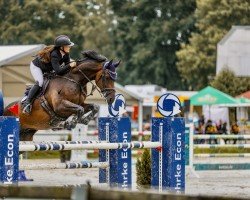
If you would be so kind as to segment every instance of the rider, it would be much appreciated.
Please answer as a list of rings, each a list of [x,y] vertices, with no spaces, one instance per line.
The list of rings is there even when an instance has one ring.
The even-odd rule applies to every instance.
[[[76,62],[70,62],[70,58],[69,53],[72,46],[74,46],[74,43],[70,41],[69,37],[65,35],[61,35],[55,38],[54,45],[51,46],[52,50],[49,54],[48,58],[47,59],[45,55],[42,59],[42,55],[44,55],[47,53],[45,49],[39,52],[35,59],[30,63],[30,70],[32,75],[36,82],[33,86],[29,91],[26,101],[24,103],[23,109],[23,113],[29,113],[31,112],[33,100],[34,100],[36,95],[42,87],[44,79],[43,76],[44,73],[49,73],[53,71],[58,75],[62,75],[66,73],[72,68],[76,66]]]

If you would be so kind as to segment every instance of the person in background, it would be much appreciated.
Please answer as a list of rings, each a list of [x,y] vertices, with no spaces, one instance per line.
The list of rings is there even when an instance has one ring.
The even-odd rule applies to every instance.
[[[231,130],[232,134],[237,135],[239,134],[240,130],[238,125],[235,121],[233,124],[232,122]],[[236,144],[237,143],[237,139],[233,139],[233,144]]]
[[[216,126],[213,125],[212,120],[209,119],[206,124],[205,127],[205,134],[216,134],[217,132]],[[210,145],[212,141],[212,139],[209,139],[208,142]],[[214,143],[217,144],[217,140],[215,139],[213,139]]]
[[[218,124],[216,126],[218,133],[219,134],[223,134],[223,130],[222,129],[223,125],[223,121],[220,119]]]

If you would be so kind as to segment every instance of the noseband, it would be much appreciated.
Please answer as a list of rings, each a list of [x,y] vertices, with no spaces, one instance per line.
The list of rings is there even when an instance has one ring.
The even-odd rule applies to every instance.
[[[106,98],[113,92],[115,92],[115,90],[116,89],[112,88],[105,87],[107,82],[107,79],[106,74],[108,74],[113,81],[115,81],[117,77],[117,73],[115,72],[110,71],[112,70],[107,69],[105,65],[108,63],[106,61],[103,65],[102,69],[102,73],[101,75],[96,82],[96,85],[101,79],[102,81],[103,89],[101,90],[93,83],[81,69],[77,68],[80,73],[92,84],[92,88],[90,94],[86,95],[86,97],[89,96],[93,95],[93,93],[96,89],[99,93],[99,94],[105,98]]]

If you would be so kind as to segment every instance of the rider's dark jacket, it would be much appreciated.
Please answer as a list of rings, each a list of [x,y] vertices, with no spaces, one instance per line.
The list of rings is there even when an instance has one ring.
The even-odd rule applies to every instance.
[[[47,73],[52,71],[54,70],[56,74],[61,75],[62,75],[66,73],[70,70],[70,64],[69,66],[70,61],[70,57],[68,53],[66,53],[63,57],[61,54],[59,50],[60,49],[54,49],[51,53],[51,62],[47,63],[43,62],[40,57],[37,57],[32,61],[35,66],[39,67],[42,71],[43,73]]]

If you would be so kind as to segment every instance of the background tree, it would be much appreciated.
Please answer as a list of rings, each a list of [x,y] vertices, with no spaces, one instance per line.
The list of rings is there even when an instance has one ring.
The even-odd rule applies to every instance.
[[[236,77],[233,71],[232,71],[227,68],[225,68],[219,73],[211,83],[211,86],[216,88],[217,89],[234,97],[241,94],[242,93],[247,91],[250,90],[250,78]]]
[[[117,57],[121,58],[124,65],[119,72],[119,82],[126,84],[143,84],[147,83],[158,84],[171,89],[181,89],[182,87],[179,74],[176,68],[176,57],[175,53],[180,47],[181,42],[185,43],[194,28],[194,22],[193,13],[196,7],[195,0],[178,0],[174,1],[170,0],[160,1],[150,1],[146,0],[134,1],[127,1],[111,0],[111,4],[115,15],[114,21],[116,25],[113,32],[114,34],[114,44]]]
[[[146,188],[150,188],[151,182],[151,157],[149,149],[145,149],[144,148],[142,156],[137,158],[136,167],[136,172],[137,178],[136,182],[138,186],[138,189]]]
[[[105,0],[91,1],[85,1],[85,3],[81,0],[76,3],[73,3],[78,12],[81,16],[82,23],[84,24],[84,29],[82,33],[84,39],[84,43],[83,45],[84,49],[92,49],[97,51],[109,58],[115,57],[115,53],[113,45],[112,36],[112,22],[114,13],[111,8],[109,1]]]
[[[216,62],[216,45],[222,38],[230,29],[234,25],[248,25],[250,20],[250,14],[249,10],[250,6],[250,1],[246,0],[237,1],[225,0],[197,0],[197,9],[195,13],[196,21],[197,19],[196,26],[199,32],[193,33],[190,39],[190,44],[182,44],[182,49],[177,52],[178,61],[177,66],[180,72],[182,77],[187,85],[187,88],[192,89],[198,90],[206,86],[209,82],[209,77],[214,76],[215,72]]]

